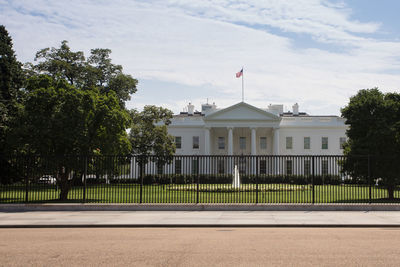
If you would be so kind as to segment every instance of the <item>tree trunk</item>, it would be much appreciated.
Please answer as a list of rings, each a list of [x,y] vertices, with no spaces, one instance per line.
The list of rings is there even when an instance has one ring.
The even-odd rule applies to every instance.
[[[389,200],[394,200],[394,193],[395,185],[391,184],[390,183],[387,187],[388,192],[388,196]]]
[[[61,187],[61,188],[59,200],[64,201],[66,201],[68,197],[69,188],[62,186]]]
[[[70,182],[68,179],[68,175],[65,173],[60,173],[59,175],[60,179],[60,183],[59,184],[60,188],[60,192],[59,199],[61,201],[66,201],[68,197],[68,195],[70,188],[71,187]]]

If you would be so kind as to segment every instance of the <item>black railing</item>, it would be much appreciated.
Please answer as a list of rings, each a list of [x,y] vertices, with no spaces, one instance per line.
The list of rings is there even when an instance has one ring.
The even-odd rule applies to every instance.
[[[374,168],[378,168],[374,157],[364,156],[353,157],[337,156],[194,156],[174,156],[170,158],[134,156],[65,156],[59,157],[25,156],[1,159],[0,203],[38,203],[61,202],[116,203],[310,203],[392,203],[399,201],[400,195],[397,185],[390,187],[394,194],[390,197],[390,189],[384,179],[378,178],[373,174]]]

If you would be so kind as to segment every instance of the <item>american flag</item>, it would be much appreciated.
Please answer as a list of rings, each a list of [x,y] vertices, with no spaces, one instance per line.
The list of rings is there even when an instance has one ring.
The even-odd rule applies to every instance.
[[[243,74],[243,68],[238,72],[236,74],[236,78],[240,78]]]

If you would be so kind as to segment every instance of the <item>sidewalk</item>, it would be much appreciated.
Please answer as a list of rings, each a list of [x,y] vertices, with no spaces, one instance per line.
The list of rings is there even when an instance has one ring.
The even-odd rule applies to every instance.
[[[30,211],[26,212],[0,212],[0,228],[31,227],[400,227],[400,212],[396,211],[50,211]]]

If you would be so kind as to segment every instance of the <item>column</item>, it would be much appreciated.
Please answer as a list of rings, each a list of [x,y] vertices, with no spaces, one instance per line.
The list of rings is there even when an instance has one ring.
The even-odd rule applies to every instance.
[[[205,135],[204,150],[205,151],[204,154],[206,155],[210,155],[210,129],[211,128],[207,127],[205,129],[204,137]]]
[[[253,127],[251,129],[251,155],[255,156],[256,154],[257,156],[256,147],[256,129],[257,128]]]
[[[233,155],[233,127],[228,127],[228,155]]]
[[[280,153],[279,142],[279,127],[275,127],[274,129],[273,127],[273,155],[279,155]],[[282,160],[282,158],[278,158],[278,157],[274,159],[274,166],[272,172],[274,174],[279,175],[280,173],[280,160]]]
[[[256,150],[256,129],[255,127],[251,127],[251,155],[254,156],[256,156],[257,155]],[[256,174],[257,173],[256,166],[256,159],[255,157],[253,158],[252,156],[251,160],[251,172],[252,174]]]
[[[277,128],[273,128],[273,155],[277,155],[280,154],[279,141],[280,143],[279,136],[279,127],[275,127]]]
[[[228,155],[231,156],[233,155],[233,127],[227,127],[228,131]],[[228,168],[228,172],[229,174],[233,174],[233,167],[234,169],[233,159],[234,158],[230,157],[228,159],[228,165],[227,163]]]
[[[210,127],[205,127],[204,138],[204,155],[208,156],[209,154],[210,156]],[[209,174],[211,171],[211,163],[210,165],[211,159],[208,157],[202,157],[201,160],[200,166],[202,166],[201,172],[199,173],[205,174]]]

